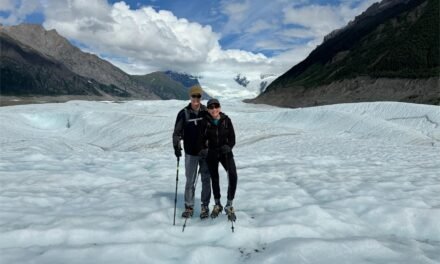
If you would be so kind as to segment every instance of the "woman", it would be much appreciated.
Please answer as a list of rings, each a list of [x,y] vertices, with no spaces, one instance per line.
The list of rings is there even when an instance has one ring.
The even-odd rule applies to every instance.
[[[211,176],[212,186],[215,201],[215,205],[211,214],[211,218],[215,218],[222,212],[223,207],[220,201],[221,196],[220,192],[219,175],[218,167],[220,162],[227,172],[229,181],[228,186],[227,203],[224,209],[230,221],[235,221],[236,219],[233,204],[233,200],[235,195],[237,183],[237,175],[235,163],[233,156],[232,149],[235,144],[235,132],[231,120],[228,116],[221,112],[221,107],[219,101],[216,99],[210,99],[207,104],[208,111],[209,115],[206,115],[203,124],[204,131],[203,138],[207,148],[201,151],[201,156],[206,156],[209,171]]]

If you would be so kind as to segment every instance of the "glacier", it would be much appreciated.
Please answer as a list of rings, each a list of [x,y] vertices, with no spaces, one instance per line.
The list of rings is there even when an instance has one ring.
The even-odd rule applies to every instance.
[[[177,112],[188,103],[171,99],[167,101],[138,101],[116,102],[70,101],[66,103],[0,107],[0,263],[280,263],[440,263],[440,106],[387,102],[344,104],[294,109],[248,104],[235,100],[222,101],[223,111],[232,118],[238,140],[234,150],[238,173],[238,185],[235,205],[238,217],[233,234],[225,215],[213,220],[189,219],[184,233],[182,229],[183,219],[177,218],[173,227],[176,161],[172,147],[171,136]],[[181,161],[178,190],[178,217],[183,208],[184,169]],[[227,186],[226,172],[221,168],[220,179],[224,204]],[[196,191],[196,205],[200,202],[200,183]],[[200,206],[195,207],[195,217],[200,213]]]

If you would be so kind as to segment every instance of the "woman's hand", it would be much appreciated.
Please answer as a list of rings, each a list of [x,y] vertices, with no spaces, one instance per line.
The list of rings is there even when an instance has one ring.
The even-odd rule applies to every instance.
[[[231,152],[232,150],[230,146],[228,145],[224,145],[222,146],[221,146],[220,150],[222,154],[226,154]]]
[[[204,149],[203,149],[199,152],[199,156],[203,158],[206,158],[208,154],[208,149],[206,148]]]

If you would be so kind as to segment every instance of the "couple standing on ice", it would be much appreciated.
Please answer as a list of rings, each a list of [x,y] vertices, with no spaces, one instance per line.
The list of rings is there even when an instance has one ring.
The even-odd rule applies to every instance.
[[[223,211],[223,207],[220,201],[219,164],[220,162],[228,174],[228,186],[227,203],[224,209],[230,220],[235,221],[235,215],[233,204],[237,183],[237,173],[232,151],[235,144],[235,132],[230,118],[221,111],[221,105],[217,99],[211,99],[207,102],[207,106],[202,105],[201,102],[203,91],[200,86],[193,86],[189,91],[190,99],[190,103],[178,113],[173,134],[173,143],[175,154],[178,159],[182,156],[182,150],[180,141],[184,140],[186,186],[185,184],[185,210],[182,214],[183,219],[192,217],[194,210],[194,206],[195,186],[198,173],[197,168],[200,167],[199,172],[201,175],[202,186],[201,197],[201,209],[200,218],[203,219],[209,217],[209,205],[211,197],[211,181],[215,204],[211,213],[211,217],[215,218]]]

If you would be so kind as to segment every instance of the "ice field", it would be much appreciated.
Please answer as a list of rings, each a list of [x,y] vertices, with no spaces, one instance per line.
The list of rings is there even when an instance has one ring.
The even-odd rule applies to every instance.
[[[231,117],[238,138],[234,151],[238,174],[238,185],[235,203],[238,218],[233,233],[225,215],[201,221],[198,217],[200,206],[195,207],[195,217],[188,221],[186,229],[182,232],[183,220],[179,217],[173,222],[176,161],[170,140],[177,112],[188,102],[171,100],[167,101],[96,102],[72,101],[66,103],[0,107],[0,263],[233,263],[336,263],[340,264],[393,263],[440,263],[440,107],[392,102],[346,104],[298,109],[287,109],[232,101],[223,103],[223,111]],[[183,212],[184,166],[181,160],[179,179],[177,217]],[[221,168],[222,203],[226,202],[227,173]],[[200,182],[196,191],[196,206],[200,201]]]

